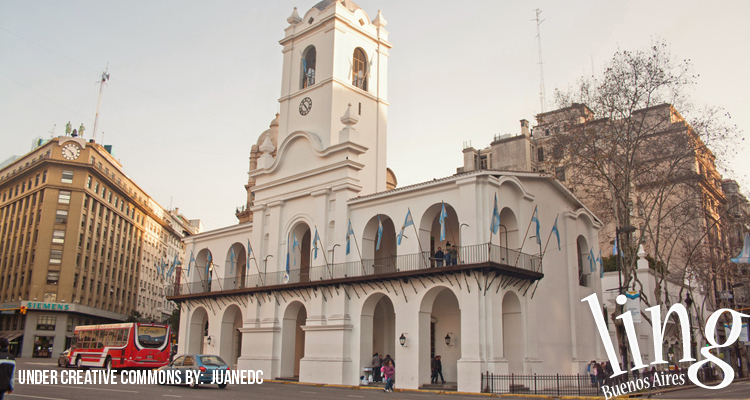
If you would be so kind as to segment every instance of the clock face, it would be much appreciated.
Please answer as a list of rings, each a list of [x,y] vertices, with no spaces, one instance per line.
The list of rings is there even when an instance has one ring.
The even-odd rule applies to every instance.
[[[81,150],[79,146],[77,144],[73,143],[69,143],[65,145],[64,145],[62,149],[62,154],[65,159],[69,160],[73,160],[77,159],[80,155]]]
[[[299,107],[299,111],[302,116],[307,115],[310,111],[312,107],[312,101],[309,97],[305,97],[301,102]]]

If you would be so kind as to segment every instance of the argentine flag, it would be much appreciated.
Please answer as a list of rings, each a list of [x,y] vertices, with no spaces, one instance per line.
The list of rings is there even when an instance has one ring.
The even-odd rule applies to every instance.
[[[410,211],[410,209],[408,209],[404,224],[403,225],[398,236],[398,245],[400,245],[404,232],[405,228],[409,226],[414,224]]]

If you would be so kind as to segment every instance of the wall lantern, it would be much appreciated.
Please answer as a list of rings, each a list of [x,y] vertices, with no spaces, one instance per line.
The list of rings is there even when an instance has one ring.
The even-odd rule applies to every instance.
[[[212,342],[212,337],[210,336],[209,335],[207,339],[207,343],[210,347]]]
[[[402,333],[400,337],[399,336],[399,341],[402,347],[405,347],[406,342],[406,338],[405,333]]]
[[[445,338],[445,342],[447,346],[450,346],[451,340],[450,333],[446,334]]]

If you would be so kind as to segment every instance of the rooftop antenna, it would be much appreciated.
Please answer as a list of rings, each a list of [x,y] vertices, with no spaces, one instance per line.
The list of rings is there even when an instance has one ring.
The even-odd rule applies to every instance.
[[[104,83],[110,78],[110,74],[108,72],[108,63],[107,67],[101,76],[100,85],[100,89],[98,98],[97,107],[95,118],[93,131],[92,136],[92,140],[93,138],[95,141],[98,124],[98,120],[100,111],[100,106],[103,90]]]
[[[539,8],[535,9],[535,18],[531,21],[536,21],[537,29],[538,50],[539,56],[540,80],[540,94],[541,112],[544,113],[545,111],[545,102],[546,104],[545,95],[544,76],[543,71],[543,67],[542,52],[541,43],[540,24],[545,21],[539,19],[539,18],[542,11]]]
[[[54,133],[56,128],[56,124],[53,124],[53,127],[51,131],[49,131],[49,132],[51,136],[50,136],[51,138],[54,137]]]

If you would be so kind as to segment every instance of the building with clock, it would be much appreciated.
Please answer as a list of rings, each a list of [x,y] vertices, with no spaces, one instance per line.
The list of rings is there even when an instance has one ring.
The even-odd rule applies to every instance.
[[[167,272],[175,260],[185,263],[182,237],[200,232],[200,221],[189,221],[176,211],[165,210],[123,172],[121,164],[110,154],[111,148],[80,137],[63,136],[40,142],[28,154],[13,158],[0,168],[0,335],[10,339],[15,353],[25,357],[53,357],[69,347],[74,326],[122,321],[138,310],[144,319],[162,321],[165,314],[171,314],[173,307],[164,297],[174,292],[175,274],[160,274],[162,260],[168,265]]]
[[[597,267],[587,261],[589,252],[598,253],[598,230],[602,224],[563,185],[538,174],[490,170],[473,171],[399,188],[394,173],[386,166],[388,58],[392,47],[381,11],[373,18],[350,0],[323,0],[301,15],[295,7],[281,40],[283,63],[279,112],[251,149],[246,207],[236,213],[240,223],[185,238],[186,250],[196,258],[184,271],[179,293],[169,298],[181,304],[179,353],[217,353],[236,369],[264,370],[264,379],[283,378],[315,383],[356,385],[376,353],[392,355],[396,362],[396,387],[416,389],[430,383],[430,357],[441,354],[445,379],[459,391],[481,392],[481,373],[580,373],[591,360],[604,357],[590,308],[580,299],[602,290]],[[579,269],[591,267],[585,281],[579,280]],[[555,222],[560,241],[551,234]]]

